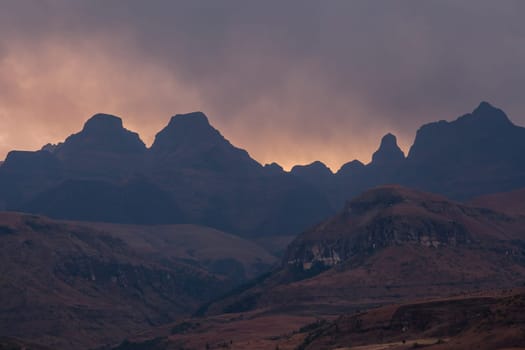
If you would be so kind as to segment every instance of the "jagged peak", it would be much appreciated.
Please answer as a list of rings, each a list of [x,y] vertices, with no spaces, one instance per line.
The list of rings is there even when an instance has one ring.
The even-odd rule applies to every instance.
[[[271,162],[273,163],[266,164],[265,163],[264,168],[268,173],[275,174],[282,174],[285,172],[282,166],[275,162]]]
[[[377,151],[373,154],[372,159],[372,164],[380,164],[393,163],[401,161],[405,159],[404,153],[397,144],[397,140],[396,136],[390,133],[388,133],[382,137],[381,141],[380,146]]]
[[[489,102],[483,101],[473,110],[472,114],[467,114],[457,119],[457,121],[472,121],[477,122],[498,123],[504,125],[512,125],[512,123],[507,116],[504,111],[492,105]]]
[[[268,163],[264,165],[264,168],[271,169],[279,170],[280,171],[284,171],[283,167],[279,164],[275,162],[271,162],[273,163]]]

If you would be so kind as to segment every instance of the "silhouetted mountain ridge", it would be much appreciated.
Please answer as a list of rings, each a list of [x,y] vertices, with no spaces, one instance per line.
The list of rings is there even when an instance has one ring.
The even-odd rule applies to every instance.
[[[525,128],[514,125],[503,111],[483,101],[474,111],[449,122],[441,121],[424,125],[419,129],[407,158],[399,147],[395,136],[389,133],[384,136],[370,163],[365,165],[357,160],[344,164],[335,175],[320,160],[304,166],[296,166],[288,173],[277,165],[262,166],[245,151],[232,145],[221,133],[212,126],[203,112],[174,115],[166,126],[158,133],[152,146],[148,149],[136,133],[125,129],[120,118],[106,114],[98,114],[89,119],[80,132],[70,136],[62,143],[44,146],[43,150],[35,152],[10,152],[0,170],[0,207],[12,210],[23,210],[66,218],[90,217],[94,220],[122,221],[122,217],[134,217],[131,212],[123,216],[115,206],[102,216],[72,212],[70,208],[79,208],[73,201],[97,202],[96,198],[105,198],[92,186],[93,192],[72,189],[71,183],[98,183],[116,196],[108,203],[136,202],[135,210],[145,206],[152,199],[142,192],[124,196],[125,187],[140,180],[159,190],[157,198],[163,198],[162,221],[198,223],[245,235],[297,233],[332,213],[348,199],[367,189],[384,184],[397,184],[437,193],[456,199],[466,199],[485,194],[525,187]],[[56,203],[54,209],[45,203]]]
[[[106,114],[97,114],[88,120],[81,131],[68,137],[62,144],[44,146],[43,150],[35,152],[10,152],[0,171],[0,207],[8,209],[45,214],[54,218],[125,223],[199,223],[242,235],[277,234],[297,233],[309,226],[313,220],[320,220],[331,213],[330,203],[312,185],[295,181],[294,177],[282,171],[270,171],[264,168],[245,151],[234,146],[212,126],[202,111],[173,116],[167,126],[158,133],[152,146],[148,150],[135,132],[125,129],[120,118]]]

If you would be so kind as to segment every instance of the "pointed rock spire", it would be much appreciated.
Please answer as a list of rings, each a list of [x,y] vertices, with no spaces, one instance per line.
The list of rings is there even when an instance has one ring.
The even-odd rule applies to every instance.
[[[402,161],[406,158],[404,154],[397,144],[396,136],[390,133],[388,133],[382,138],[380,146],[378,150],[373,154],[372,159],[372,164],[376,165],[391,164],[397,163]]]

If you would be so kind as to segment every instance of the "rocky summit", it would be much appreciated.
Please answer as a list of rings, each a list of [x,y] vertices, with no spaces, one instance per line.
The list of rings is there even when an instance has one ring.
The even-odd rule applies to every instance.
[[[373,154],[372,159],[372,164],[377,165],[388,165],[398,163],[404,160],[405,156],[402,150],[398,147],[396,138],[393,134],[389,133],[382,137],[379,149]]]

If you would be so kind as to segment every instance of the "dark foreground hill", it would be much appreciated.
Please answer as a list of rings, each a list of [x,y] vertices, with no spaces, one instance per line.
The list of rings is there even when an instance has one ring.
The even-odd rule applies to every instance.
[[[211,304],[202,310],[207,315],[263,309],[297,312],[338,313],[388,303],[402,302],[421,298],[447,296],[452,294],[497,288],[514,287],[525,283],[525,218],[501,213],[487,209],[472,207],[450,201],[440,196],[390,185],[368,191],[348,203],[340,213],[298,236],[289,246],[279,268],[252,285]]]
[[[0,336],[18,337],[59,349],[84,349],[114,342],[142,329],[174,321],[195,311],[200,304],[222,294],[249,278],[255,277],[273,264],[274,258],[258,247],[237,237],[211,229],[191,225],[145,226],[60,222],[33,215],[0,212]]]
[[[301,350],[344,349],[370,349],[381,350],[388,349],[401,350],[418,348],[450,350],[455,349],[478,349],[483,350],[506,349],[525,349],[525,316],[522,311],[525,306],[525,293],[521,291],[510,291],[510,292],[486,295],[465,296],[447,299],[417,302],[408,304],[391,306],[352,315],[343,316],[333,322],[327,322],[310,330],[302,343],[296,349]]]

